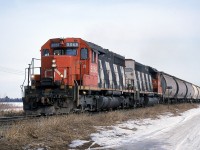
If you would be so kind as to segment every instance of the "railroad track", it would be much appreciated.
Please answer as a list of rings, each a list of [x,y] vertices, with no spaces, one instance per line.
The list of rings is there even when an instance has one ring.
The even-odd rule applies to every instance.
[[[7,116],[1,117],[0,118],[0,124],[4,124],[5,122],[5,124],[9,123],[8,124],[19,121],[31,119],[44,118],[48,118],[52,116],[57,116],[68,115],[66,114],[59,114],[55,115],[46,115],[48,116],[42,115],[27,115],[15,116],[5,117]],[[106,113],[109,111],[94,112],[90,112],[86,111],[83,113],[87,113],[91,115],[95,115],[101,113]],[[73,112],[76,114],[80,114],[78,113],[82,114],[82,112],[81,112],[75,111],[77,112]],[[120,111],[125,111],[121,109],[122,110],[117,110]],[[72,114],[73,114],[73,113],[69,113]]]
[[[37,117],[37,116],[32,115],[28,116],[22,115],[23,116],[19,116],[5,117],[0,117],[0,123],[13,122],[18,121],[25,120]]]

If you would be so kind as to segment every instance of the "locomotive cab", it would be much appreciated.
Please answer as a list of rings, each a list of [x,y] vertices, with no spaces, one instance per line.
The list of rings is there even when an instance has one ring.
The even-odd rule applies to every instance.
[[[74,81],[76,81],[78,85],[83,86],[92,86],[94,87],[98,85],[97,60],[98,58],[97,53],[90,49],[86,42],[80,39],[69,38],[67,39],[52,39],[50,40],[42,46],[41,51],[41,77],[42,81],[41,83],[48,78],[52,80],[54,84],[61,85],[74,86]]]

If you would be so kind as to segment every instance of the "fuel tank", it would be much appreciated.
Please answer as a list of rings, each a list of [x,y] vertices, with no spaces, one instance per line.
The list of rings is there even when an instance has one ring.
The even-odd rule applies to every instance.
[[[145,106],[154,106],[154,105],[159,103],[159,99],[156,97],[146,97],[144,100]]]
[[[100,109],[105,109],[116,108],[120,106],[121,104],[120,99],[117,97],[106,97],[103,96],[99,97],[99,98],[97,102],[97,108]]]

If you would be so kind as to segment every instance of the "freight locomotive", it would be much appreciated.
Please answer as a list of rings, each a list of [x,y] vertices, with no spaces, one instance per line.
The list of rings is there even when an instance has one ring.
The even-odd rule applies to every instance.
[[[35,65],[33,60],[27,69],[26,74],[28,77],[26,86],[23,85],[24,92],[23,101],[23,108],[26,114],[35,114],[39,115],[44,114],[46,115],[53,114],[67,113],[77,111],[97,111],[124,108],[131,108],[140,107],[162,103],[188,102],[200,100],[200,87],[188,82],[163,72],[159,71],[154,68],[139,63],[132,59],[128,59],[93,43],[85,41],[80,38],[55,38],[47,41],[41,48],[41,66],[38,73],[35,73],[35,69],[39,69]]]

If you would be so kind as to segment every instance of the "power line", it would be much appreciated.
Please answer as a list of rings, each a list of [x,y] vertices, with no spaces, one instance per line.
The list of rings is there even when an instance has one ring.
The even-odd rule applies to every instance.
[[[0,72],[8,73],[18,75],[23,75],[25,74],[12,72],[0,70]]]
[[[0,67],[0,72],[3,72],[13,74],[20,75],[24,75],[24,71],[22,71],[14,69],[1,66]]]

